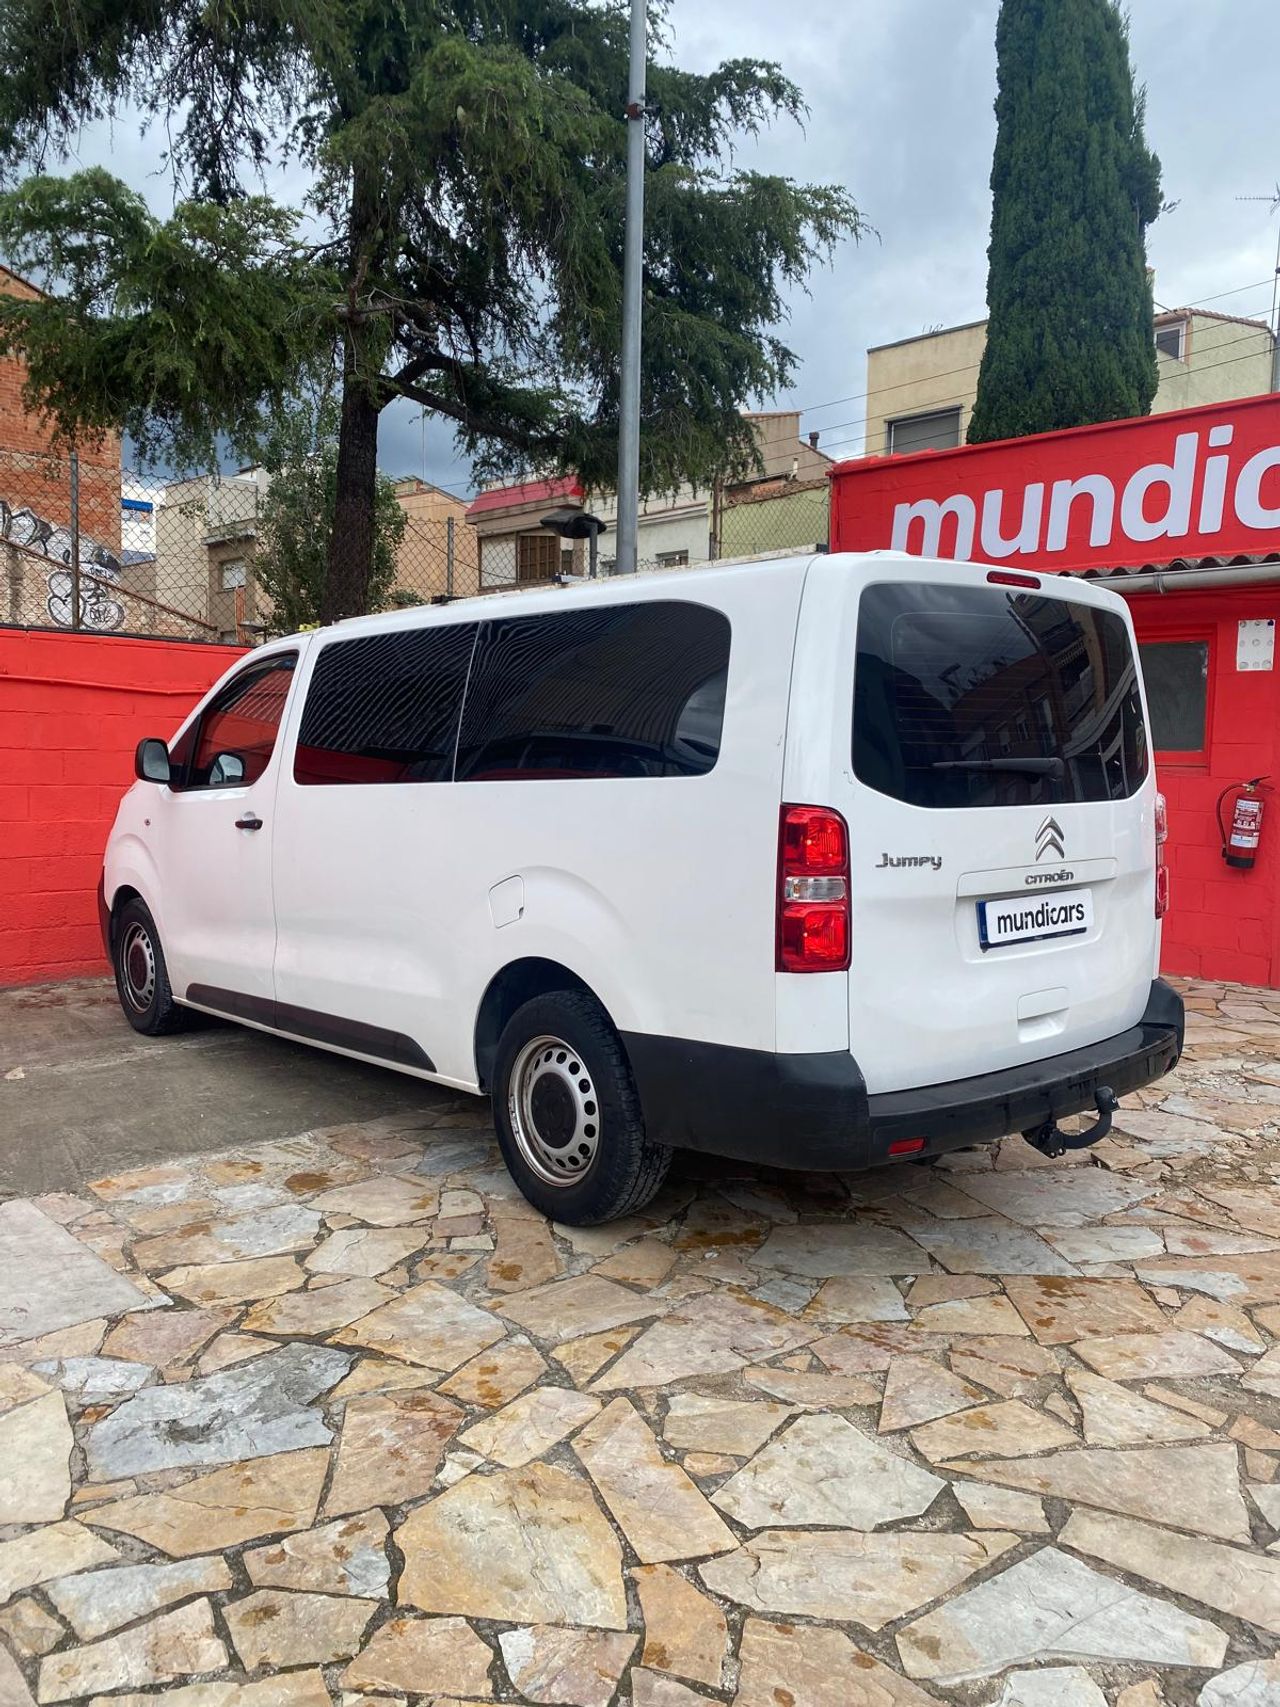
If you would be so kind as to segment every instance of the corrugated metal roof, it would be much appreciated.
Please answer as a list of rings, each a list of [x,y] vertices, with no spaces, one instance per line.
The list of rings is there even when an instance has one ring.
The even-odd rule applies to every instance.
[[[1233,555],[1152,558],[1128,564],[1060,572],[1090,579],[1122,578],[1127,575],[1160,572],[1198,571],[1267,565],[1280,565],[1280,540],[1276,550],[1262,553]],[[1033,572],[1045,572],[1043,566],[1035,565]]]

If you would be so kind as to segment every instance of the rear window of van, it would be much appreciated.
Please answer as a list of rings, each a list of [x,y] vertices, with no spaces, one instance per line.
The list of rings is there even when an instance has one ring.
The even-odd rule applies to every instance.
[[[1114,613],[1065,599],[999,588],[889,582],[865,588],[859,606],[854,685],[853,760],[856,777],[869,787],[912,806],[945,809],[1120,800],[1133,795],[1148,775],[1149,757],[1137,669],[1124,620]]]

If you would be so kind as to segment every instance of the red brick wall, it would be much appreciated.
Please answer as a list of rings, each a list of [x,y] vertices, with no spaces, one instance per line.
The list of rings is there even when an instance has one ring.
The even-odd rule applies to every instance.
[[[143,736],[170,737],[193,704],[241,653],[241,648],[0,629],[0,986],[88,975],[105,970],[95,901],[103,849],[120,797],[132,780],[134,748]]]
[[[1237,624],[1242,618],[1280,618],[1280,587],[1129,596],[1139,642],[1207,639],[1210,645],[1207,749],[1202,762],[1158,762],[1158,778],[1169,804],[1172,905],[1164,926],[1163,967],[1170,972],[1280,986],[1280,656],[1273,672],[1241,672],[1236,669]],[[1214,807],[1224,787],[1269,772],[1273,789],[1264,794],[1265,816],[1259,860],[1252,871],[1233,870],[1224,863]]]
[[[69,525],[69,476],[65,452],[55,448],[51,428],[40,415],[31,411],[23,398],[26,366],[15,358],[0,358],[0,496],[16,509],[26,506],[63,528]],[[80,532],[90,540],[118,550],[120,543],[120,441],[113,434],[80,448]],[[0,293],[30,301],[40,294],[33,287],[0,265]]]

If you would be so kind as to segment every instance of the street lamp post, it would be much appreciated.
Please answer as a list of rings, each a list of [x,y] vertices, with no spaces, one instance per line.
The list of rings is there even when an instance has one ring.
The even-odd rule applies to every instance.
[[[566,508],[551,512],[540,518],[540,525],[563,538],[572,539],[586,538],[588,542],[589,564],[589,576],[594,579],[597,575],[598,534],[607,526],[601,519],[589,513],[574,509]]]
[[[636,572],[639,489],[639,440],[642,272],[644,200],[646,64],[646,0],[631,0],[629,61],[626,211],[623,277],[616,560],[616,573]]]

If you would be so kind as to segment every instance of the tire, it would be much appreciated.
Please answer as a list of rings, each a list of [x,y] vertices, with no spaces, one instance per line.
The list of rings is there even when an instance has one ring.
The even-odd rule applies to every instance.
[[[112,919],[112,961],[119,1001],[128,1023],[138,1032],[150,1036],[172,1034],[185,1029],[189,1022],[189,1012],[174,1001],[157,927],[147,906],[136,897],[126,902]]]
[[[594,1225],[635,1212],[651,1200],[663,1182],[673,1156],[669,1147],[648,1140],[636,1089],[622,1043],[597,1002],[583,992],[561,991],[534,998],[516,1011],[501,1034],[496,1054],[492,1096],[495,1126],[506,1165],[527,1200],[549,1218],[571,1225]]]

